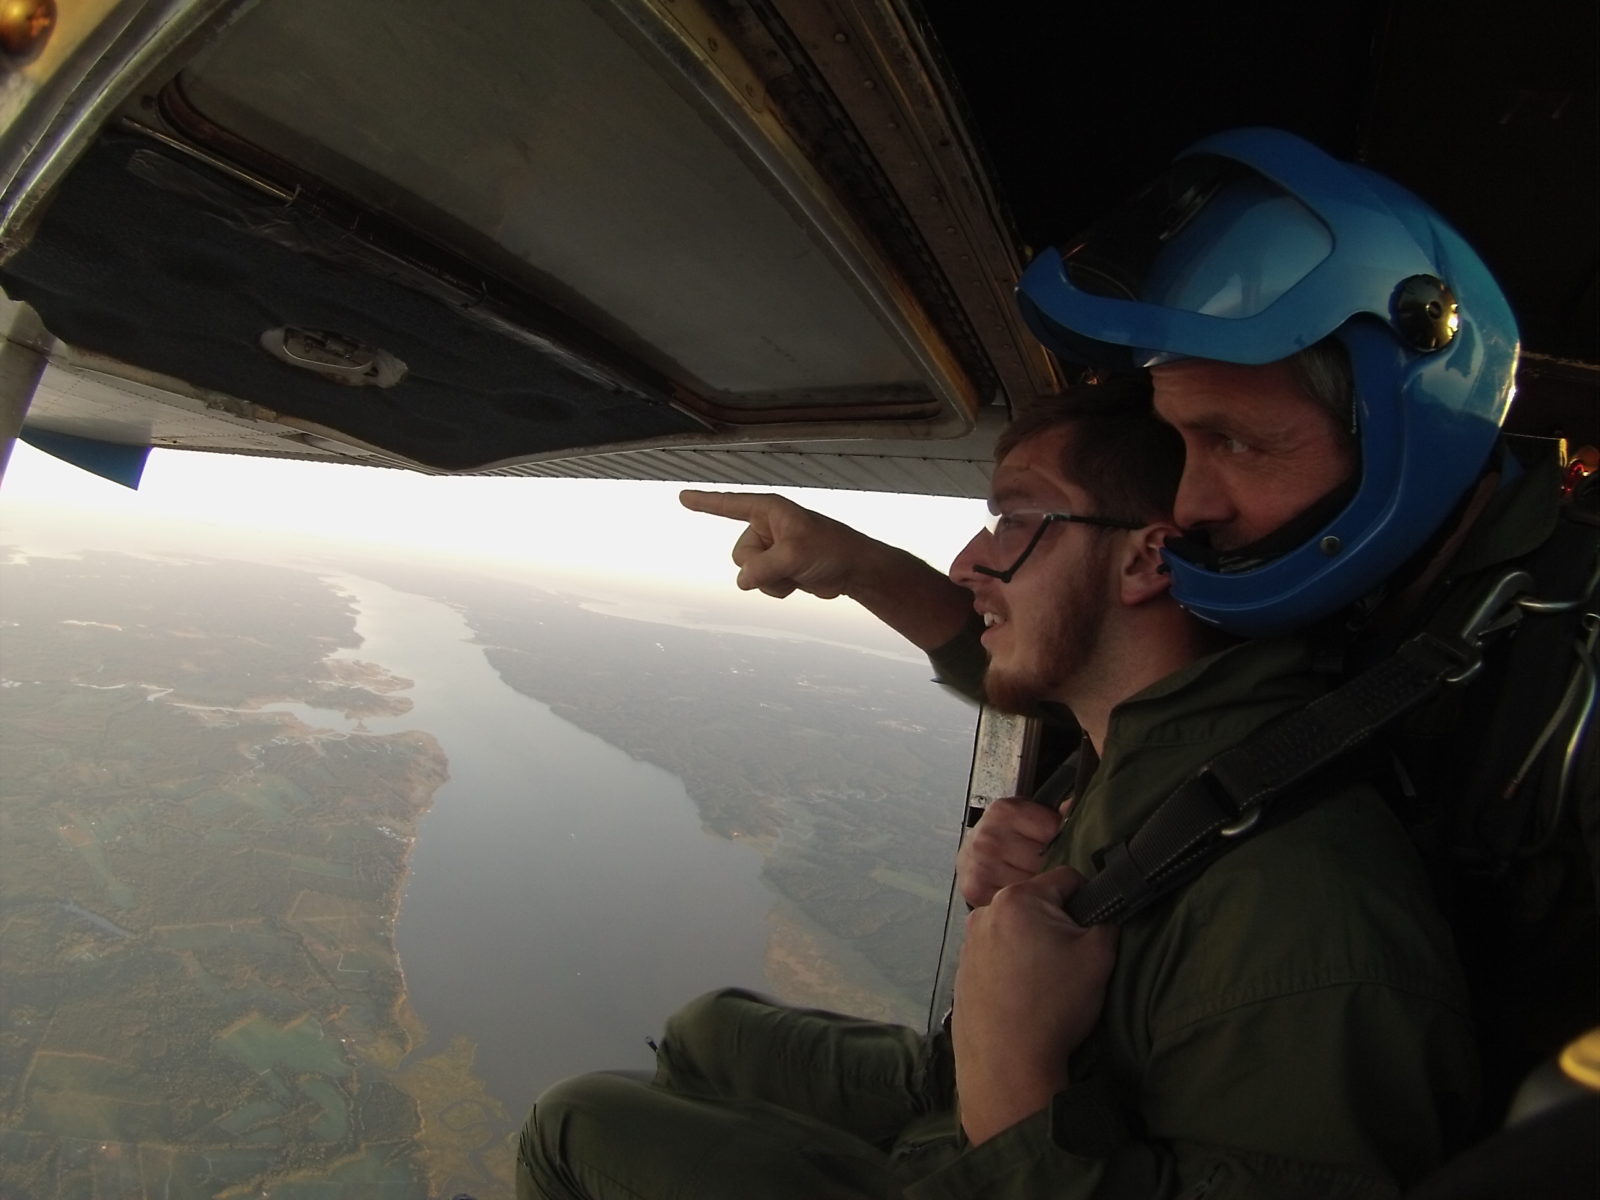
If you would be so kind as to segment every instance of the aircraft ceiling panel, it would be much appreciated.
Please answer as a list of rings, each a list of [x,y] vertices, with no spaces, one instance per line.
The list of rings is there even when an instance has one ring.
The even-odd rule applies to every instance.
[[[324,182],[412,225],[427,229],[439,214],[496,243],[497,248],[653,350],[703,387],[720,392],[753,393],[917,383],[920,374],[896,339],[815,238],[745,164],[727,135],[702,116],[654,62],[584,0],[458,6],[445,21],[435,0],[275,0],[250,10],[179,76],[184,96],[208,120]]]

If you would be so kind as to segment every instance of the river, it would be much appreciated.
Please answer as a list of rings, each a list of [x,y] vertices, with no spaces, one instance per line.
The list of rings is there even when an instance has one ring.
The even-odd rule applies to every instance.
[[[372,662],[413,681],[411,712],[396,718],[364,718],[363,727],[377,734],[420,728],[436,737],[448,756],[450,777],[421,823],[395,934],[412,1005],[429,1029],[431,1050],[460,1033],[477,1045],[477,1070],[516,1120],[546,1084],[572,1073],[608,1067],[647,1068],[653,1059],[646,1043],[672,1008],[709,987],[730,983],[761,987],[766,921],[774,899],[761,883],[759,852],[705,833],[680,780],[655,766],[638,762],[507,686],[489,664],[460,613],[443,603],[358,577],[338,576],[329,581],[354,599],[361,645],[344,656]],[[340,713],[278,703],[313,727],[352,729]]]

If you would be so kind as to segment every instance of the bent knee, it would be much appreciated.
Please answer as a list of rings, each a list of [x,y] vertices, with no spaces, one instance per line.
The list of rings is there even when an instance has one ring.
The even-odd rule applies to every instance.
[[[597,1144],[626,1122],[618,1119],[632,1103],[634,1093],[644,1084],[635,1077],[623,1074],[596,1073],[569,1077],[548,1087],[537,1099],[524,1124],[519,1143],[519,1156],[524,1166],[538,1174],[540,1168],[557,1168],[578,1149],[603,1156],[605,1150]]]
[[[738,1031],[746,1027],[746,1019],[753,1010],[773,1008],[773,1002],[745,989],[729,987],[705,993],[682,1007],[667,1019],[657,1057],[656,1083],[690,1086],[707,1081],[708,1073],[715,1076],[731,1050],[730,1039],[737,1041]]]
[[[769,1008],[773,1002],[751,991],[734,987],[727,987],[708,992],[687,1003],[667,1018],[664,1030],[664,1038],[690,1045],[707,1040],[709,1036],[727,1028],[742,1013],[754,1007]]]
[[[524,1124],[518,1144],[517,1197],[587,1197],[609,1193],[602,1186],[612,1167],[638,1151],[640,1133],[658,1125],[659,1095],[638,1072],[608,1072],[576,1076],[557,1082],[540,1094]]]

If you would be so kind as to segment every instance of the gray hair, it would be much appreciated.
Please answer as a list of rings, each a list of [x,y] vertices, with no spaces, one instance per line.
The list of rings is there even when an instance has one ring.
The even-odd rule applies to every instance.
[[[1353,440],[1356,433],[1356,414],[1353,395],[1354,383],[1348,353],[1338,340],[1330,336],[1291,356],[1288,361],[1297,382],[1305,393],[1331,414],[1337,427],[1348,439]]]

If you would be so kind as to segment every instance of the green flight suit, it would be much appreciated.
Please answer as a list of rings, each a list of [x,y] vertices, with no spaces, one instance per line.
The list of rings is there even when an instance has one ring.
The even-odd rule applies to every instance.
[[[1071,1062],[1073,1085],[1047,1108],[975,1148],[962,1143],[945,1039],[895,1027],[772,1006],[742,992],[703,997],[668,1023],[655,1082],[601,1076],[569,1081],[541,1098],[525,1130],[521,1160],[522,1196],[751,1198],[902,1197],[906,1199],[1388,1196],[1417,1179],[1457,1147],[1471,1119],[1477,1087],[1474,1037],[1450,937],[1402,828],[1372,789],[1352,783],[1217,861],[1198,880],[1125,923],[1100,1025]],[[1245,643],[1186,667],[1117,707],[1100,758],[1048,860],[1093,873],[1093,851],[1124,837],[1197,766],[1324,689],[1298,639]]]

